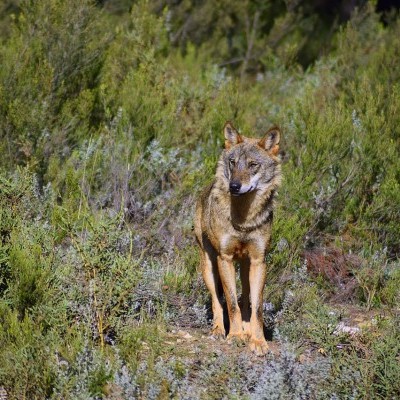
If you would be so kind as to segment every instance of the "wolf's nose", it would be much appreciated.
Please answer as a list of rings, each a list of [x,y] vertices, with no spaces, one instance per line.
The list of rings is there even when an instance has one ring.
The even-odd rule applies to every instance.
[[[238,182],[230,182],[229,188],[231,193],[236,194],[238,194],[240,192],[241,184]]]

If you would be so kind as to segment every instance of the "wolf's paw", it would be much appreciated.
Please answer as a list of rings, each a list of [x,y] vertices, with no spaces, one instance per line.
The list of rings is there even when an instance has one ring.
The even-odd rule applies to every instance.
[[[269,350],[269,347],[265,339],[251,339],[250,342],[250,350],[254,352],[257,356],[262,356],[267,354]]]
[[[210,334],[213,338],[218,339],[226,338],[225,337],[225,329],[223,328],[218,325],[214,326]]]

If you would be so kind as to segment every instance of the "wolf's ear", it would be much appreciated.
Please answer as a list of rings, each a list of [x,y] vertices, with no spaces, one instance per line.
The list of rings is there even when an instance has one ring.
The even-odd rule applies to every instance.
[[[229,121],[228,120],[225,124],[223,129],[225,138],[225,148],[228,149],[237,144],[243,141],[242,137],[240,135],[237,131]]]
[[[278,154],[279,150],[280,134],[280,130],[277,126],[270,128],[265,135],[258,143],[260,147],[271,153],[275,156]]]

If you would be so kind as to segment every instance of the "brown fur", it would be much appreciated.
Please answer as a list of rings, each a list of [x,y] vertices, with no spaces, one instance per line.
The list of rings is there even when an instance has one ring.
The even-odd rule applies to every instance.
[[[250,348],[258,354],[264,354],[269,350],[264,336],[262,312],[263,296],[266,274],[265,256],[270,242],[274,197],[281,180],[280,158],[278,158],[280,131],[277,127],[271,128],[262,139],[249,138],[239,134],[228,121],[224,127],[225,147],[219,160],[214,182],[203,191],[197,204],[195,218],[195,233],[200,249],[201,260],[200,264],[203,277],[212,299],[213,323],[212,334],[225,337],[222,302],[222,295],[225,294],[230,324],[228,338],[249,339]],[[234,261],[239,261],[242,286],[241,307],[239,307],[237,296]]]

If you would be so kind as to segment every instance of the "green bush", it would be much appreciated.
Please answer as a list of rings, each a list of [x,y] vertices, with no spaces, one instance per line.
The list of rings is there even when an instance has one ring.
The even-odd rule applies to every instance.
[[[88,136],[89,131],[96,130],[96,83],[108,34],[100,30],[102,15],[94,6],[90,0],[82,2],[76,1],[67,3],[59,0],[50,0],[38,3],[26,0],[20,3],[20,12],[14,16],[10,37],[0,45],[0,58],[3,66],[0,75],[0,107],[2,139],[3,167],[15,163],[39,164],[38,167],[46,168],[42,163],[47,161],[49,156],[54,153],[61,157],[79,140]]]

